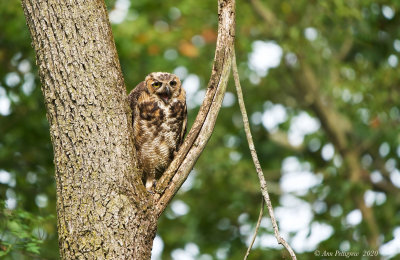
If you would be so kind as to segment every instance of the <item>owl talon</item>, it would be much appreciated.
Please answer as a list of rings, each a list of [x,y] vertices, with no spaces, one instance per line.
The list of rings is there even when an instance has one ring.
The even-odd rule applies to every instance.
[[[147,179],[146,181],[146,185],[145,185],[147,190],[150,191],[152,190],[154,184],[154,180],[150,179]]]
[[[156,180],[154,180],[151,182],[151,180],[150,180],[146,182],[146,188],[147,192],[148,192],[152,195],[154,195],[155,194],[154,190],[156,186]],[[152,183],[150,187],[150,184],[148,183]]]

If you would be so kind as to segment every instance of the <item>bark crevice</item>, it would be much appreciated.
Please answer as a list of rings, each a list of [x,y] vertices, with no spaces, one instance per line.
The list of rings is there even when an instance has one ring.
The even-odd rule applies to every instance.
[[[150,259],[151,247],[156,230],[156,223],[155,215],[150,206],[152,202],[146,192],[135,167],[136,156],[133,146],[129,107],[126,102],[126,91],[105,6],[103,1],[75,1],[73,5],[63,1],[56,2],[41,0],[37,1],[23,0],[22,4],[35,51],[41,82],[41,86],[45,101],[53,146],[56,174],[58,227],[60,254],[63,259],[85,258],[90,259]]]

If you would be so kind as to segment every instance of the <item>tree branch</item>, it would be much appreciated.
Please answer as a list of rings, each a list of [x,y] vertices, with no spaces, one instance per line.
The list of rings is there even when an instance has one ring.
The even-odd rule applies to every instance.
[[[249,0],[255,12],[260,16],[269,24],[272,26],[276,25],[278,20],[277,19],[273,12],[272,12],[266,7],[262,4],[260,0]]]
[[[327,98],[321,96],[319,89],[319,83],[314,71],[305,63],[303,59],[306,55],[298,54],[300,65],[299,77],[300,81],[299,88],[303,95],[300,98],[307,101],[310,106],[321,122],[322,126],[328,137],[342,156],[348,169],[349,175],[348,177],[352,183],[356,184],[363,182],[362,177],[363,168],[360,162],[360,152],[357,146],[351,143],[349,136],[352,126],[351,122],[345,117],[332,105],[326,102]],[[363,198],[363,194],[357,191],[355,200],[357,206],[362,212],[370,233],[368,236],[369,243],[373,249],[378,248],[378,242],[379,232],[377,223],[372,209],[366,206]],[[338,59],[344,58],[351,49],[352,40],[343,45]],[[261,14],[257,9],[263,9],[260,5],[256,5],[251,1],[254,9],[265,22],[269,26],[271,26],[271,21]]]
[[[333,105],[323,101],[319,92],[319,83],[312,69],[300,59],[301,66],[300,77],[300,82],[299,86],[304,96],[313,96],[313,100],[309,103],[311,108],[320,120],[325,131],[328,137],[332,142],[344,160],[348,171],[348,177],[352,183],[357,185],[365,181],[362,177],[362,174],[364,170],[360,162],[360,152],[358,146],[356,146],[348,139],[349,135],[352,131],[352,124],[336,110]],[[379,229],[372,209],[366,206],[362,193],[354,191],[355,201],[357,206],[361,211],[370,233],[368,237],[370,246],[374,249],[378,248]]]
[[[235,53],[233,53],[232,65],[233,67],[233,74],[235,82],[238,98],[240,109],[242,114],[244,127],[252,158],[260,181],[261,189],[262,194],[267,206],[276,238],[279,244],[281,244],[286,248],[293,259],[297,259],[294,252],[290,246],[282,237],[279,232],[279,229],[276,220],[274,216],[273,208],[270,200],[265,178],[264,177],[261,166],[258,159],[254,144],[251,133],[244,101],[242,92],[240,82],[236,61]]]
[[[157,184],[154,199],[158,216],[164,211],[166,207],[177,191],[186,179],[204,148],[211,135],[225,92],[230,71],[235,35],[235,0],[218,0],[218,12],[219,18],[218,35],[213,67],[210,79],[204,100],[194,123],[185,141],[172,162]]]
[[[345,59],[350,52],[354,44],[354,40],[352,36],[351,38],[351,35],[347,35],[347,38],[346,36],[342,45],[337,54],[337,60],[341,61]]]
[[[259,216],[257,222],[255,231],[251,242],[248,248],[245,256],[244,259],[245,260],[247,259],[250,252],[257,236],[258,231],[262,220],[262,218],[264,211],[264,206],[265,202],[263,197],[262,200]]]

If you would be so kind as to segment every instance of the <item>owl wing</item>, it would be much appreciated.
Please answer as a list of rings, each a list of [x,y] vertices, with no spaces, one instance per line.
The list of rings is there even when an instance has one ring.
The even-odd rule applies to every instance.
[[[138,101],[139,96],[146,90],[144,83],[144,81],[142,81],[132,90],[128,96],[128,99],[130,107],[132,111],[132,123],[134,122]]]

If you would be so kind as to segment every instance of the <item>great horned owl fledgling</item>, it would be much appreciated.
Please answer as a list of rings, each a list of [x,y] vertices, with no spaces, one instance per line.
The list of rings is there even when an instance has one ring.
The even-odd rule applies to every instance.
[[[176,75],[163,72],[154,72],[145,77],[144,81],[140,83],[133,89],[129,95],[130,108],[132,109],[135,144],[139,166],[143,171],[143,179],[147,190],[151,191],[156,179],[160,178],[163,173],[171,162],[183,141],[186,130],[187,118],[186,95],[185,90],[182,88],[180,80]]]

